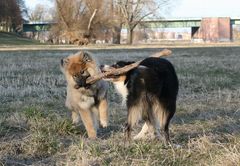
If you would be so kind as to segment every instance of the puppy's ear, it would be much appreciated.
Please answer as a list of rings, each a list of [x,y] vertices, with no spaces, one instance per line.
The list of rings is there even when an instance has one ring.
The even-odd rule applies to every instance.
[[[90,62],[94,60],[92,58],[89,54],[89,53],[82,51],[81,50],[80,54],[82,61],[86,62]]]

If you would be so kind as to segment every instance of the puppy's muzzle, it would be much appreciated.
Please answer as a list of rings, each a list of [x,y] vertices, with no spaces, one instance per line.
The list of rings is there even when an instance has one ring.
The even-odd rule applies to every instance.
[[[89,76],[90,78],[90,75],[84,76],[80,75],[82,76],[74,77],[74,82],[75,80],[76,84],[74,87],[77,89],[81,88],[82,87],[87,88],[87,90],[90,86],[90,84],[87,84],[86,81]]]

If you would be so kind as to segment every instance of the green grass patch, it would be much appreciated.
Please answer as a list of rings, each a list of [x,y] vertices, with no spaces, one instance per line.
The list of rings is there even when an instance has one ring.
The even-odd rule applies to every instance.
[[[14,33],[0,32],[0,46],[3,45],[34,45],[38,44],[36,45],[42,44],[38,41],[22,37],[19,35]]]

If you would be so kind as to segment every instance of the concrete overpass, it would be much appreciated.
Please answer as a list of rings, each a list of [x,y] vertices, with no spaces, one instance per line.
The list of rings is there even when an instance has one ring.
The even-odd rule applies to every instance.
[[[201,23],[201,22],[203,18],[174,18],[172,19],[162,19],[150,20],[142,21],[140,24],[145,27],[150,28],[173,28],[196,27],[200,27]],[[23,32],[33,32],[44,31],[48,31],[52,25],[56,24],[56,22],[32,22],[28,23],[24,23],[23,26]],[[230,18],[230,24],[233,25],[240,25],[240,18]]]
[[[233,25],[240,25],[240,18],[220,17],[218,18],[183,18],[169,19],[165,19],[147,20],[140,22],[139,28],[149,28],[154,30],[156,28],[191,28],[191,39],[200,39],[204,41],[231,41],[233,38]],[[36,32],[49,31],[50,27],[55,24],[57,23],[54,22],[33,22],[29,23],[24,23],[23,26],[23,32]]]
[[[139,29],[143,28],[147,29],[151,29],[153,31],[158,31],[153,29],[164,28],[190,28],[191,30],[191,39],[193,39],[199,41],[207,41],[214,42],[227,41],[231,41],[236,39],[237,38],[235,37],[240,35],[240,33],[234,31],[234,26],[237,25],[240,27],[240,18],[220,17],[211,17],[207,18],[191,18],[183,19],[179,18],[175,19],[169,19],[151,20],[147,20],[140,23]]]
[[[23,30],[21,31],[26,32],[36,32],[49,31],[52,25],[56,24],[56,22],[31,22],[27,23],[23,23],[23,28],[22,28]]]
[[[200,27],[201,23],[201,22],[203,18],[174,18],[172,19],[162,19],[150,20],[142,21],[141,24],[142,25],[149,28],[177,28],[194,27]],[[230,18],[230,24],[233,25],[240,25],[240,18]]]

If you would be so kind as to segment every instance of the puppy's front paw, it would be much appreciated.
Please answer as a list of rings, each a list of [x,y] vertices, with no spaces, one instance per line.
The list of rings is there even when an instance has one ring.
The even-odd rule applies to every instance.
[[[72,122],[75,126],[76,125],[80,122],[80,118],[79,114],[73,111],[72,114]]]
[[[102,128],[104,128],[108,127],[108,122],[106,121],[101,121],[100,124]]]

